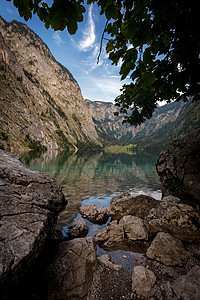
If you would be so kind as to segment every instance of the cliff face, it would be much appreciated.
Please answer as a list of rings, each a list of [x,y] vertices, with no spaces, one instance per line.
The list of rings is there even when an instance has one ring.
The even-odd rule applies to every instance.
[[[99,135],[106,140],[117,142],[127,141],[137,137],[143,136],[147,136],[156,132],[161,128],[167,124],[172,123],[176,120],[180,113],[185,103],[172,103],[156,109],[151,119],[146,121],[145,123],[140,126],[136,128],[127,124],[122,124],[124,117],[120,115],[116,117],[113,113],[119,110],[113,103],[109,103],[97,101],[93,102],[87,99],[85,101],[89,109],[97,128]]]
[[[24,24],[14,21],[8,23],[0,17],[0,103],[1,107],[0,116],[0,147],[8,150],[15,151],[22,148],[41,148],[43,146],[49,149],[79,149],[83,147],[94,147],[100,144],[93,120],[84,101],[79,87],[72,75],[66,68],[56,61],[48,48],[38,36]]]

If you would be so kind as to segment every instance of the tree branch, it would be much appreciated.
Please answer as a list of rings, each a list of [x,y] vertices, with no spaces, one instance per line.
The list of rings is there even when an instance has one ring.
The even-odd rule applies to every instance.
[[[108,19],[105,25],[103,33],[101,38],[100,47],[99,53],[97,59],[97,64],[98,66],[99,62],[102,50],[103,39],[105,39],[104,36],[106,28],[108,24]],[[108,40],[107,38],[106,40]]]

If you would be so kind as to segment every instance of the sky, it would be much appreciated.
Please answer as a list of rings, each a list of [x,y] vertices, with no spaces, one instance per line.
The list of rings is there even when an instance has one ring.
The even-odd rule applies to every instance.
[[[26,22],[23,18],[20,17],[18,11],[12,3],[5,0],[0,0],[0,14],[8,23],[14,19],[24,23],[28,26],[46,43],[56,60],[65,66],[72,74],[78,83],[81,89],[84,98],[87,98],[94,101],[99,101],[114,102],[114,100],[120,93],[121,86],[129,81],[127,80],[121,81],[121,78],[119,74],[120,68],[120,64],[117,66],[112,65],[105,50],[106,44],[106,40],[104,43],[99,63],[97,66],[97,58],[99,53],[100,43],[106,20],[105,16],[101,16],[99,8],[94,4],[86,7],[86,12],[84,15],[84,21],[78,25],[79,27],[77,33],[74,35],[70,35],[66,29],[63,31],[54,31],[51,29],[46,29],[44,25],[39,19],[37,15],[33,15],[32,19]]]

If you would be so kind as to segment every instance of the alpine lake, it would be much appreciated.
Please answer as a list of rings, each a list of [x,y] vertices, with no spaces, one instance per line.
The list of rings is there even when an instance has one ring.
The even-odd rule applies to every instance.
[[[161,186],[159,178],[157,174],[155,165],[158,156],[140,155],[132,154],[127,148],[127,153],[110,153],[104,151],[100,153],[93,153],[89,152],[85,153],[67,154],[69,153],[46,152],[35,158],[33,154],[22,157],[22,160],[31,170],[44,172],[54,178],[62,187],[63,192],[68,202],[67,206],[59,215],[57,225],[57,229],[61,231],[64,237],[67,237],[68,227],[70,225],[81,217],[79,212],[81,207],[87,204],[94,204],[107,208],[113,196],[121,192],[127,192],[135,195],[142,194],[149,195],[160,201],[161,197]],[[140,260],[145,266],[145,258],[141,250],[133,252],[120,250],[109,253],[114,263],[121,264],[130,272],[136,263],[135,258],[140,256]],[[100,225],[94,224],[86,220],[89,230],[87,237],[92,236],[107,225]],[[98,255],[106,253],[104,250],[98,247],[97,253]],[[126,260],[122,260],[121,257],[126,257]],[[132,260],[133,264],[127,263]]]

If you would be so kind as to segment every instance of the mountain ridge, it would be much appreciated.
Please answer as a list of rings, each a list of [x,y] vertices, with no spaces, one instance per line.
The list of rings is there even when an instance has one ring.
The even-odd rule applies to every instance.
[[[1,91],[0,100],[2,108],[0,118],[0,135],[1,139],[0,144],[1,147],[15,152],[19,149],[28,149],[36,147],[51,149],[69,149],[76,151],[86,147],[93,148],[101,146],[101,142],[97,134],[94,124],[86,106],[77,82],[68,69],[58,62],[54,58],[46,44],[28,27],[24,24],[16,21],[7,22],[2,18],[0,18],[0,85]]]

